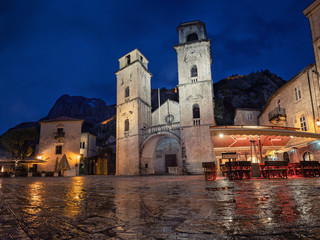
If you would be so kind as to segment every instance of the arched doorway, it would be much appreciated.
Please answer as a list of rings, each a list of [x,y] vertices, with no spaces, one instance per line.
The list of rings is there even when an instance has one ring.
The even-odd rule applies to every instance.
[[[149,136],[146,140],[142,143],[141,152],[140,166],[141,174],[163,174],[168,173],[169,168],[174,167],[181,167],[182,165],[181,159],[180,144],[180,139],[175,135],[171,133],[163,133],[161,134],[157,134]]]
[[[290,162],[290,158],[288,152],[284,152],[283,155],[283,160],[287,162]]]
[[[305,152],[303,155],[303,161],[313,161],[314,159],[314,158],[313,154],[309,152]]]

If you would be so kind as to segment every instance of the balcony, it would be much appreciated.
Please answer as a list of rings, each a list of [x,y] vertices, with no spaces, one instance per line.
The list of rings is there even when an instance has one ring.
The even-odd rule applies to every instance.
[[[62,138],[66,137],[65,136],[65,132],[55,132],[54,135],[55,139]]]
[[[286,122],[286,112],[284,108],[276,107],[278,108],[276,108],[268,114],[269,121],[274,124],[278,124],[281,123]]]
[[[171,132],[176,131],[180,129],[180,123],[171,123],[173,124],[160,125],[147,128],[142,129],[143,131],[143,135],[147,135],[156,133],[161,132]]]
[[[193,125],[195,126],[199,126],[200,124],[200,118],[194,118],[193,121]]]
[[[196,83],[198,81],[198,77],[191,77],[191,81],[192,83]]]

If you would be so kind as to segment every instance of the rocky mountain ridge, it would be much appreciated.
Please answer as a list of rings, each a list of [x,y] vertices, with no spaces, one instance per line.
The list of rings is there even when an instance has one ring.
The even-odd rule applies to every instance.
[[[214,84],[215,114],[216,121],[218,125],[233,125],[234,113],[236,108],[249,108],[262,109],[271,95],[281,86],[286,82],[281,78],[267,70],[252,72],[250,75],[234,76],[223,79]],[[62,95],[50,110],[47,116],[36,122],[18,124],[15,128],[28,128],[34,126],[39,129],[39,121],[63,116],[81,119],[84,119],[83,132],[90,132],[98,136],[98,142],[103,143],[110,136],[115,134],[116,123],[115,118],[103,126],[101,122],[111,118],[116,114],[115,104],[107,105],[103,100],[96,98],[88,98],[80,96],[76,96]],[[177,88],[172,89],[160,88],[160,105],[168,99],[176,101],[180,100]],[[158,108],[158,90],[153,88],[151,93],[152,109],[153,111]]]

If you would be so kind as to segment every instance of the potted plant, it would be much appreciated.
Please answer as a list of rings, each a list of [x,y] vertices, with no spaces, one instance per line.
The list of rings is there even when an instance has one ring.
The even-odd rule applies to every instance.
[[[41,172],[41,177],[45,177],[46,176],[46,172],[44,171]]]
[[[54,175],[52,176],[57,177],[59,176],[59,172],[54,172]]]
[[[15,177],[15,173],[13,172],[11,172],[9,173],[10,177]]]
[[[34,176],[33,175],[33,172],[28,172],[27,176],[30,177]]]

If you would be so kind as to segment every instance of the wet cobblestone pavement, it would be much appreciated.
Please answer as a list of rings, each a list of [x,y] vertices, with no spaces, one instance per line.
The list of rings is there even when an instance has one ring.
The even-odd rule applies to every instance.
[[[0,239],[320,239],[320,178],[264,179],[256,179],[237,181],[230,181],[226,179],[219,179],[213,182],[204,182],[204,176],[117,177],[105,176],[87,176],[83,177],[63,178],[0,178]]]

